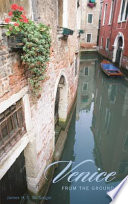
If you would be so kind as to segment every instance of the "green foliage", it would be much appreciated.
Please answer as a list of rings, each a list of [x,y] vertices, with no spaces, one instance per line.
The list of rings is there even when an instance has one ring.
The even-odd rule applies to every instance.
[[[25,65],[26,65],[27,69],[28,76],[30,84],[33,89],[34,94],[38,93],[38,92],[40,89],[40,83],[43,79],[44,81],[44,73],[46,70],[46,64],[49,60],[50,52],[51,39],[50,37],[49,28],[46,26],[42,24],[38,24],[38,25],[31,21],[30,20],[28,25],[27,23],[26,25],[22,31],[22,33],[24,36],[23,40],[24,44],[23,49],[23,54],[21,57],[22,60]]]
[[[6,18],[6,23],[11,23],[6,25],[7,30],[6,34],[7,36],[14,35],[22,34],[23,36],[23,44],[24,42],[23,49],[23,53],[21,56],[22,61],[25,66],[27,75],[29,80],[29,82],[32,88],[32,92],[37,95],[40,89],[41,81],[45,78],[44,76],[46,69],[47,62],[49,61],[50,53],[51,39],[50,34],[49,27],[40,23],[41,24],[36,24],[36,23],[28,19],[27,18],[24,14],[24,9],[15,4],[13,5],[12,6],[12,12],[10,12],[11,18],[12,19]]]

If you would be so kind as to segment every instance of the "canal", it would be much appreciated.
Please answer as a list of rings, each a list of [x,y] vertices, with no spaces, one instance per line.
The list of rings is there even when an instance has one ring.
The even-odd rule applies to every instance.
[[[83,161],[87,160],[92,161],[87,163],[83,164],[74,171],[72,172],[90,172],[91,176],[95,172],[101,173],[102,172],[116,172],[116,175],[111,182],[106,182],[102,177],[101,182],[97,182],[96,180],[83,182],[79,179],[76,183],[75,181],[69,182],[67,180],[67,176],[58,182],[50,185],[48,195],[52,199],[45,202],[48,204],[89,204],[110,204],[110,199],[105,192],[107,192],[115,187],[128,173],[128,101],[128,82],[123,78],[108,78],[100,69],[100,59],[98,55],[94,54],[87,54],[83,53],[81,57],[79,83],[76,109],[74,113],[68,133],[68,137],[65,146],[62,156],[61,161],[73,161],[70,171]],[[64,169],[67,164],[63,163],[58,165],[54,175],[54,178]]]

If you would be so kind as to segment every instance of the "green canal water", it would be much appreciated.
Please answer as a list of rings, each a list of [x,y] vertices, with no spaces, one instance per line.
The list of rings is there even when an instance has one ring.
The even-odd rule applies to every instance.
[[[108,183],[103,180],[100,182],[95,181],[91,182],[87,181],[83,183],[80,179],[76,182],[72,181],[71,183],[67,181],[67,176],[62,180],[57,183],[51,184],[47,196],[52,198],[45,203],[49,204],[99,204],[109,204],[111,200],[106,193],[107,192],[115,187],[128,173],[128,82],[123,78],[108,78],[100,69],[100,58],[94,54],[90,55],[83,53],[81,57],[79,83],[76,109],[74,113],[68,133],[68,137],[65,146],[62,156],[61,161],[73,161],[71,168],[71,170],[79,163],[85,160],[92,160],[93,162],[89,162],[86,164],[82,165],[73,172],[89,172],[92,174],[95,172],[116,172],[117,174],[114,180]],[[65,168],[65,164],[59,164],[55,172],[54,177]]]

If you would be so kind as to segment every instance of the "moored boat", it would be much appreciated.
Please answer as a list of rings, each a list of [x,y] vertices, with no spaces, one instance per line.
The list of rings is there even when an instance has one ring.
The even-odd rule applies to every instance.
[[[115,66],[110,62],[107,60],[103,60],[101,63],[101,68],[104,73],[108,76],[123,76],[123,74],[120,70],[120,69]]]

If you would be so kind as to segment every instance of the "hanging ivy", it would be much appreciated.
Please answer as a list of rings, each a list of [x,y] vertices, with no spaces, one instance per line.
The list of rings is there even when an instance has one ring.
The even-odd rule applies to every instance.
[[[41,87],[41,82],[45,77],[45,73],[48,61],[49,61],[50,53],[51,40],[49,27],[40,23],[41,24],[36,24],[35,22],[30,20],[25,16],[25,12],[23,7],[19,7],[16,3],[11,6],[11,10],[9,13],[9,18],[6,18],[5,21],[7,24],[6,28],[7,28],[6,36],[18,35],[19,34],[23,36],[23,53],[21,56],[22,61],[25,66],[26,70],[26,74],[28,78],[30,84],[32,88],[32,92],[37,95]]]

